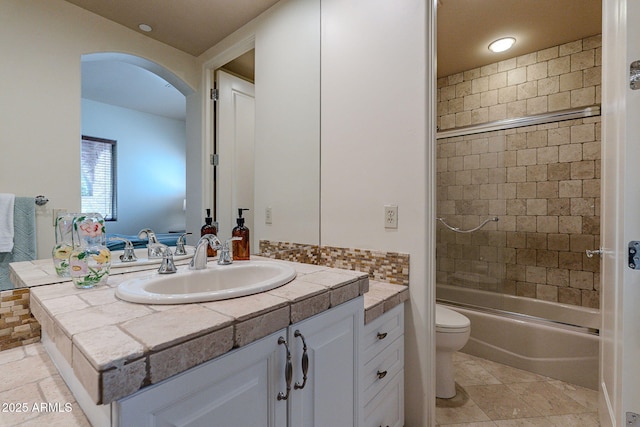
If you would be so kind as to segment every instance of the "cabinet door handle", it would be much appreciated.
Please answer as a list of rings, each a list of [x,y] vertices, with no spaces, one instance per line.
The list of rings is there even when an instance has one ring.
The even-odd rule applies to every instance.
[[[297,381],[294,385],[294,389],[303,389],[305,386],[307,381],[307,377],[309,365],[309,361],[306,342],[304,337],[300,331],[296,330],[294,333],[294,337],[298,337],[301,338],[303,345],[303,352],[301,361],[303,377],[303,383],[300,385]]]
[[[278,342],[279,345],[284,345],[286,349],[285,379],[286,381],[286,394],[282,392],[278,393],[277,400],[287,400],[291,389],[291,383],[293,374],[293,370],[291,360],[291,354],[287,343],[284,337],[279,337]]]
[[[382,340],[386,338],[387,337],[387,333],[382,333],[378,332],[377,334],[377,338],[380,340]]]
[[[378,379],[382,379],[386,376],[388,371],[384,370],[386,371],[377,371],[377,375]]]

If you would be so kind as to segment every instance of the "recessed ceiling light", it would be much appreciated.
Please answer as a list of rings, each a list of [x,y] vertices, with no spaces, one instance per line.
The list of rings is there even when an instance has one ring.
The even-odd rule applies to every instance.
[[[515,44],[516,39],[512,37],[506,37],[493,41],[488,47],[490,51],[497,53],[505,51],[511,48]]]
[[[152,31],[152,27],[150,25],[142,23],[143,24],[139,24],[139,29],[145,32],[150,32]]]

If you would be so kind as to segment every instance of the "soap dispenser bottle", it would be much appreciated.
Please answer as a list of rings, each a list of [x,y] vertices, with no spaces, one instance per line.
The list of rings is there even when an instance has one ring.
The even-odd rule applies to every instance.
[[[212,218],[210,214],[212,209],[206,209],[206,213],[205,224],[201,228],[201,236],[209,234],[217,235],[217,227],[213,223]],[[217,251],[209,245],[207,248],[207,257],[213,257],[217,255]]]
[[[241,239],[232,241],[232,246],[233,260],[250,260],[250,231],[244,224],[245,220],[242,216],[243,212],[250,209],[240,208],[238,210],[237,226],[232,231],[232,237],[240,237]]]

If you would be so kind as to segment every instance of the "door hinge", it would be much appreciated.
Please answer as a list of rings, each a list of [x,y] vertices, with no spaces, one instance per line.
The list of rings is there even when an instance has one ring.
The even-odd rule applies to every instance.
[[[628,264],[629,268],[636,270],[640,269],[640,241],[630,241],[628,245]]]
[[[636,90],[640,89],[640,61],[635,61],[631,63],[630,68],[630,87],[632,90]]]
[[[211,165],[216,166],[220,165],[219,164],[219,155],[217,154],[211,154],[210,157],[210,161]]]
[[[211,100],[216,101],[218,101],[219,97],[219,93],[218,89],[212,88],[210,91],[210,96]]]

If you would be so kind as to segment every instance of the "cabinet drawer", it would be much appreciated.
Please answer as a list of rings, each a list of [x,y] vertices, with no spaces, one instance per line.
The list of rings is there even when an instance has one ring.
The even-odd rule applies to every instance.
[[[365,405],[364,412],[364,427],[402,427],[404,424],[404,370],[400,370],[389,382],[380,393]]]
[[[365,326],[363,331],[361,352],[362,350],[362,360],[364,364],[369,361],[404,333],[404,306],[401,304],[391,310]]]
[[[361,378],[363,397],[363,402],[366,404],[376,395],[380,392],[385,385],[399,372],[403,370],[404,364],[404,340],[402,335],[392,343],[378,355],[363,366]]]

